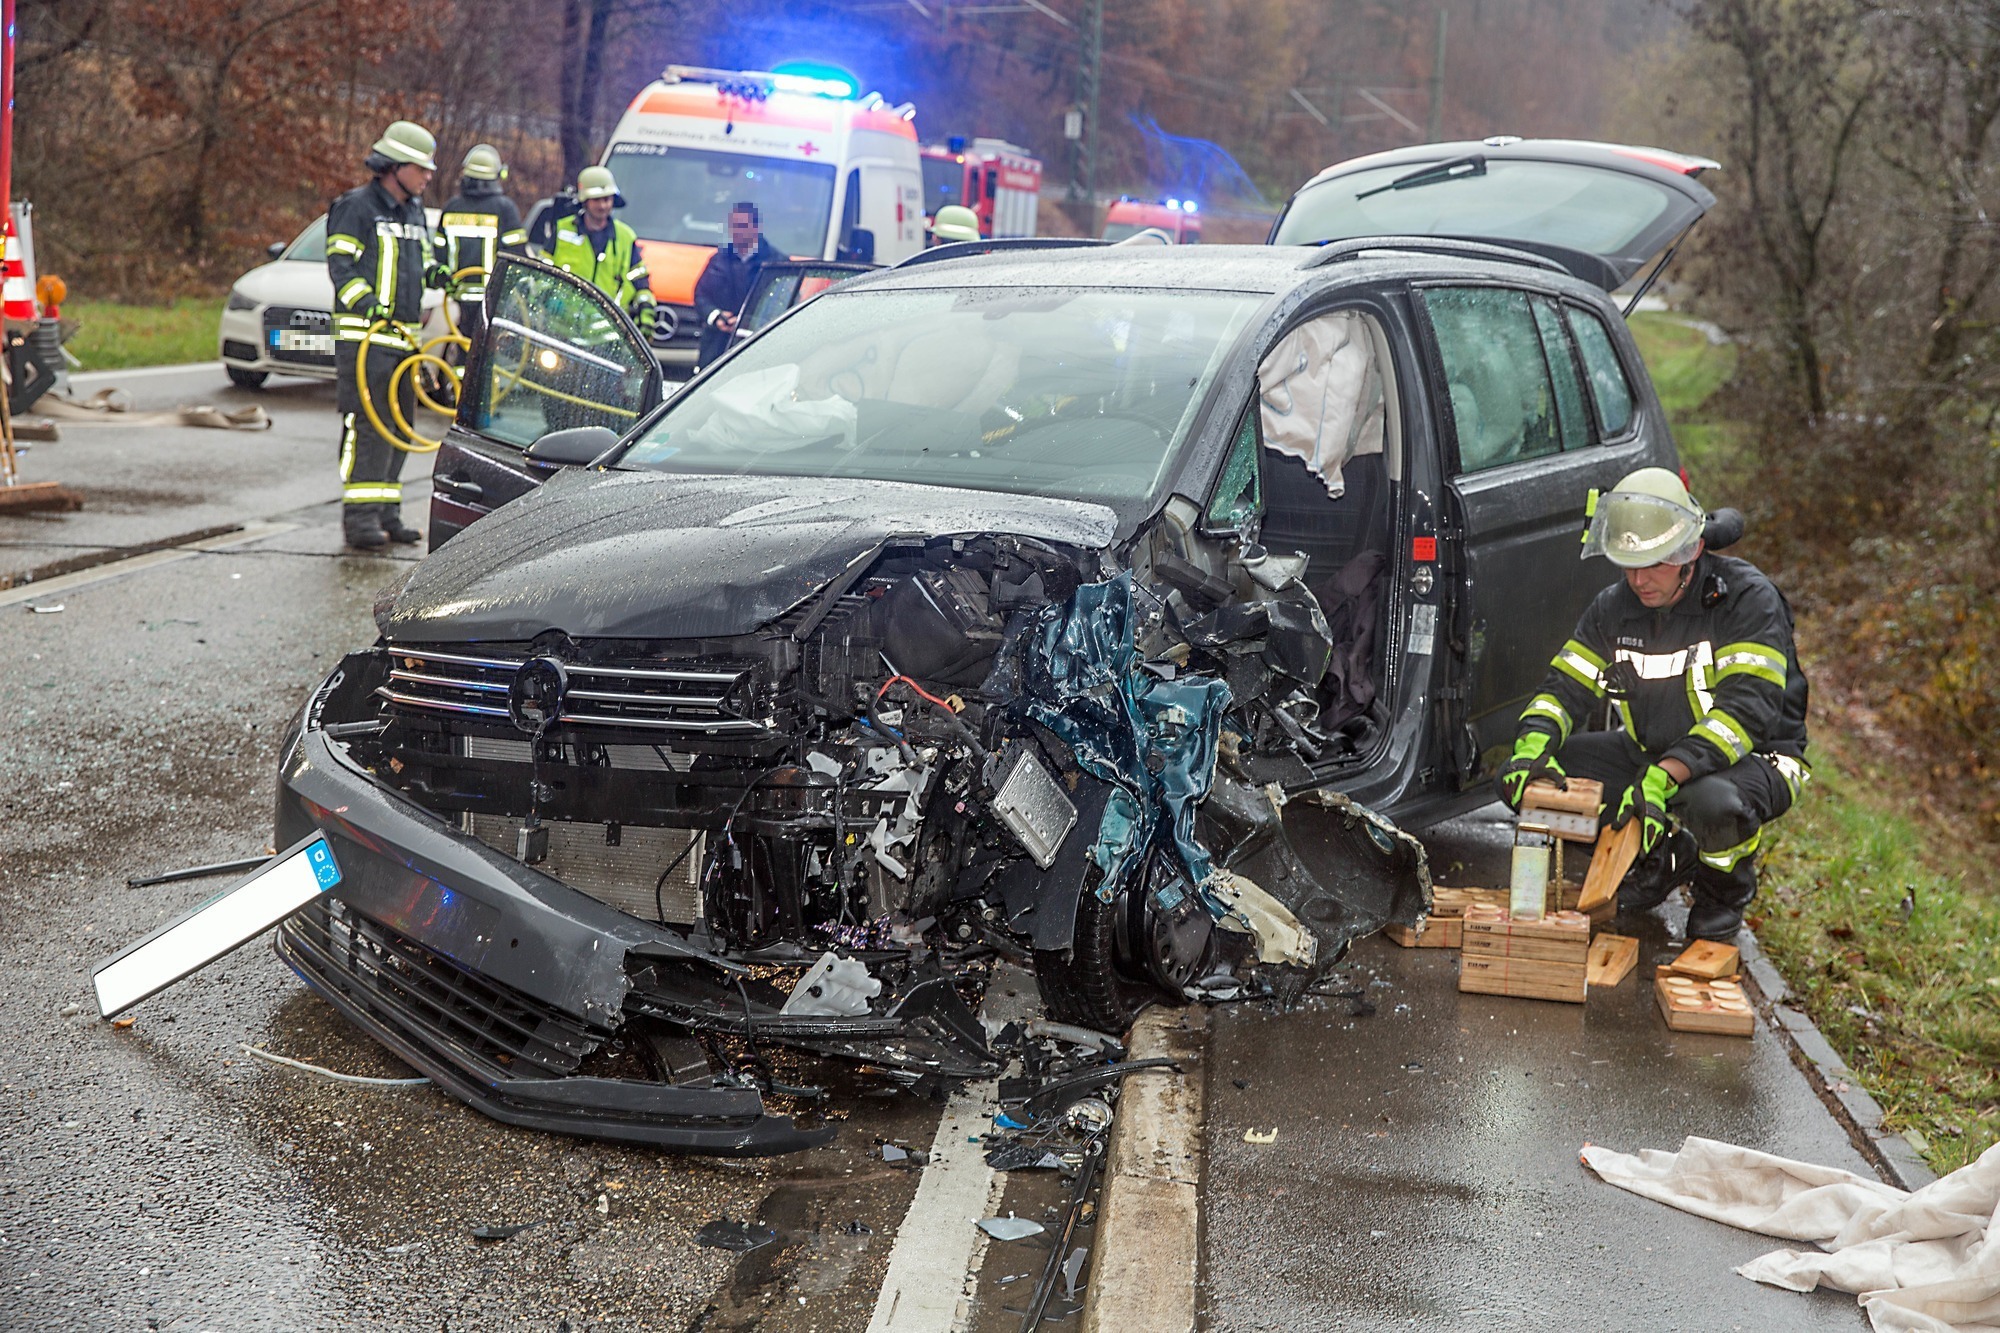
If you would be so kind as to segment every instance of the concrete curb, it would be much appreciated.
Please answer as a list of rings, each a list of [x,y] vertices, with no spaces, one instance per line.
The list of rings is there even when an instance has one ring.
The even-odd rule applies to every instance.
[[[1753,933],[1746,928],[1738,932],[1737,943],[1745,968],[1772,1028],[1784,1042],[1819,1097],[1843,1125],[1858,1149],[1867,1156],[1889,1183],[1913,1192],[1937,1179],[1916,1149],[1899,1133],[1885,1128],[1883,1107],[1860,1086],[1858,1078],[1793,999],[1787,983],[1762,950]]]
[[[1203,1171],[1204,1075],[1207,1011],[1198,1005],[1179,1010],[1155,1006],[1136,1021],[1129,1042],[1130,1059],[1169,1057],[1180,1063],[1181,1075],[1139,1074],[1123,1083],[1106,1164],[1082,1333],[1188,1333],[1195,1328],[1199,1245],[1199,1191]]]

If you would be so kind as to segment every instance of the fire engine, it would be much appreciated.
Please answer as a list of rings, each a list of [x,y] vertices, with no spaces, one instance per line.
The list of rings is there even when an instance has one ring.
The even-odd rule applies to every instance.
[[[1102,237],[1112,241],[1123,240],[1147,228],[1163,231],[1174,244],[1196,244],[1201,242],[1201,225],[1196,201],[1171,198],[1155,201],[1144,201],[1123,196],[1108,207]]]
[[[923,148],[924,211],[927,222],[934,219],[938,208],[959,203],[972,209],[978,216],[981,236],[988,239],[1036,236],[1042,164],[1025,149],[998,139],[953,137],[945,144]]]
[[[757,204],[764,237],[791,258],[891,264],[924,248],[923,187],[913,105],[889,106],[878,93],[857,96],[853,83],[831,75],[670,67],[635,97],[615,129],[601,162],[612,170],[627,203],[618,216],[636,231],[655,295],[678,319],[673,337],[658,353],[667,367],[692,367],[700,334],[693,308],[693,289],[710,258],[727,239],[727,210],[739,200]]]

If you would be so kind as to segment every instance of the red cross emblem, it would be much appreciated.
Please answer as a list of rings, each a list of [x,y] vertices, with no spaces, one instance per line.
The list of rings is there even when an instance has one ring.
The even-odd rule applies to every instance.
[[[808,141],[803,143],[799,147],[799,152],[809,158],[818,153],[821,149],[814,143]]]

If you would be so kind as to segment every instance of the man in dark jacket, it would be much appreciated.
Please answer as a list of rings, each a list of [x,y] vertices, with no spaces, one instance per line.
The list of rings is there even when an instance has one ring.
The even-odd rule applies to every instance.
[[[1624,570],[1624,578],[1595,597],[1522,717],[1513,756],[1498,774],[1501,795],[1518,810],[1527,784],[1542,776],[1563,784],[1567,775],[1601,780],[1613,827],[1641,820],[1643,857],[1619,888],[1620,910],[1646,910],[1683,883],[1692,883],[1689,938],[1733,940],[1757,886],[1755,863],[1763,826],[1791,808],[1810,772],[1805,762],[1808,684],[1796,657],[1791,610],[1779,590],[1750,563],[1705,551],[1705,514],[1672,471],[1646,467],[1627,476],[1595,505],[1584,554],[1604,554]],[[1616,709],[1619,730],[1588,732],[1580,729],[1606,700]]]
[[[500,253],[518,254],[525,250],[527,238],[517,205],[502,191],[508,169],[496,148],[480,143],[465,154],[459,191],[442,209],[436,241],[440,262],[447,273],[456,275],[471,267],[480,271],[458,280],[459,330],[476,343],[483,332],[487,281]]]
[[[387,432],[398,431],[388,386],[397,366],[417,348],[424,290],[444,286],[421,198],[436,170],[433,135],[410,121],[392,122],[363,163],[374,179],[338,197],[328,212],[327,264],[333,286],[337,407],[344,421],[339,466],[343,487],[343,533],[350,548],[381,550],[390,542],[413,545],[423,534],[401,522],[401,475],[405,452]],[[405,374],[397,395],[405,422],[415,420],[415,377]],[[371,415],[364,404],[357,378],[357,365],[365,369]]]
[[[702,325],[697,368],[705,368],[729,349],[734,339],[739,311],[764,264],[784,259],[783,254],[761,237],[759,212],[753,202],[740,202],[732,205],[728,219],[730,243],[718,250],[700,276],[694,291],[695,308]]]

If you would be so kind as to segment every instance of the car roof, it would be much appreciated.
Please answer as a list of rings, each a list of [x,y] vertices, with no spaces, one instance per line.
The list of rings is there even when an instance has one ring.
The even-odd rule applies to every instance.
[[[1418,237],[1400,246],[1394,237],[1336,247],[1247,245],[1153,246],[1109,245],[999,251],[864,273],[841,283],[842,292],[954,288],[1059,287],[1165,287],[1187,290],[1278,295],[1302,288],[1341,285],[1350,280],[1447,277],[1519,280],[1525,278],[1595,296],[1601,292],[1562,273],[1549,271],[1547,261],[1523,252],[1516,261],[1500,247],[1465,245],[1455,254],[1451,243]]]

